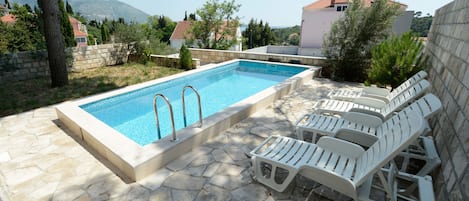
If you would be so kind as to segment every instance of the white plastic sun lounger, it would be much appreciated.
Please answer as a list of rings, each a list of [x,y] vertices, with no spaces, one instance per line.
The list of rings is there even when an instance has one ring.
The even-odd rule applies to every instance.
[[[387,90],[389,89],[374,87],[366,87],[361,90],[353,90],[341,89],[332,91],[327,95],[332,99],[350,101],[352,101],[357,98],[362,97],[369,97],[379,99],[387,103],[395,97],[427,76],[427,73],[424,71],[420,71],[414,75],[397,87],[391,91]]]
[[[297,174],[300,174],[350,197],[356,200],[368,198],[370,186],[372,182],[372,177],[377,172],[380,176],[381,182],[389,195],[394,188],[390,186],[385,180],[381,169],[419,137],[425,130],[425,121],[423,117],[414,111],[407,112],[403,111],[395,115],[391,120],[396,122],[390,127],[383,130],[383,136],[379,138],[374,144],[365,151],[361,146],[335,138],[325,136],[319,139],[317,144],[310,143],[286,137],[278,136],[271,136],[262,143],[251,152],[255,178],[260,182],[280,192],[284,191]],[[286,177],[278,176],[278,172],[287,172]]]
[[[386,120],[393,112],[398,111],[404,107],[412,101],[424,95],[430,88],[430,83],[426,80],[422,80],[417,83],[408,89],[398,95],[394,98],[388,103],[375,99],[365,97],[357,98],[352,102],[336,100],[324,100],[319,103],[315,112],[320,114],[327,113],[333,114],[342,115],[347,112],[359,112],[374,115],[382,119],[382,120]]]
[[[324,115],[313,113],[304,115],[295,125],[295,128],[298,139],[309,141],[314,143],[318,137],[325,136],[329,136],[333,137],[342,131],[355,131],[372,135],[376,135],[376,131],[383,123],[382,119],[375,116],[356,112],[346,112],[341,118],[333,116]],[[406,107],[402,110],[413,110],[421,114],[427,120],[440,111],[442,106],[441,101],[433,94],[429,93]],[[358,142],[356,143],[360,144],[362,143]]]

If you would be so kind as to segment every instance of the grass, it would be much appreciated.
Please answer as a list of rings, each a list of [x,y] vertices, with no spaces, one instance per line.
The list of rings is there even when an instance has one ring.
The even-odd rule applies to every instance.
[[[119,66],[102,67],[69,73],[69,85],[59,88],[50,88],[50,77],[15,82],[3,83],[0,89],[0,117],[18,113],[41,107],[79,98],[119,88],[126,86],[167,76],[184,71],[179,69],[155,66],[136,64],[128,64]]]

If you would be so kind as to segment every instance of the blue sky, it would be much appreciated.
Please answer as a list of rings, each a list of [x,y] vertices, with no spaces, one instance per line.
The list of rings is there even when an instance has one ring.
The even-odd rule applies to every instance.
[[[301,15],[302,7],[315,1],[315,0],[249,0],[236,0],[237,3],[242,5],[237,15],[237,16],[241,17],[241,23],[247,23],[252,18],[269,22],[270,26],[288,26],[299,25],[301,21]],[[169,17],[175,21],[183,20],[185,11],[194,12],[204,4],[205,0],[119,0],[133,6],[151,15],[164,15]],[[435,10],[452,1],[450,0],[399,0],[397,1],[408,5],[408,10],[421,11],[425,15],[428,13],[434,15]]]

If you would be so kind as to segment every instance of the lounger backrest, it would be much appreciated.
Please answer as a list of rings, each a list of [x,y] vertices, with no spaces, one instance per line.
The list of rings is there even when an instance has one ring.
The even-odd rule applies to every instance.
[[[404,110],[411,110],[415,111],[420,114],[426,119],[430,118],[441,110],[442,106],[442,104],[438,97],[431,93],[429,93],[424,96],[405,108]]]
[[[415,74],[393,90],[393,91],[386,96],[387,99],[390,100],[397,96],[398,95],[403,92],[410,87],[417,83],[421,80],[425,78],[426,78],[427,74],[426,72],[422,70]]]
[[[421,80],[408,89],[398,95],[394,98],[390,100],[390,101],[386,106],[382,108],[381,113],[385,119],[392,113],[401,109],[406,106],[407,106],[407,104],[425,94],[430,88],[430,83],[426,80]]]
[[[414,141],[416,140],[425,129],[425,120],[421,115],[414,111],[402,111],[389,120],[397,121],[392,127],[388,128],[385,132],[371,147],[366,150],[362,156],[358,158],[355,175],[353,181],[357,186],[360,185],[367,180],[367,178],[379,170]]]

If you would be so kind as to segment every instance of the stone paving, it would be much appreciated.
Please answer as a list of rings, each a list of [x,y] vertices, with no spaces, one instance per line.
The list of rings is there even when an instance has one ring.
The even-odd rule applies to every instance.
[[[332,88],[360,87],[356,85],[349,85],[333,82],[326,79],[313,79],[301,88],[279,100],[265,110],[255,114],[222,133],[215,139],[182,156],[143,180],[138,182],[132,182],[118,175],[110,169],[116,169],[79,140],[73,138],[57,117],[53,106],[41,108],[32,111],[5,117],[0,119],[0,200],[8,201],[27,200],[45,200],[60,201],[81,200],[172,200],[176,201],[193,200],[323,200],[349,199],[322,187],[311,190],[313,186],[309,180],[298,177],[284,193],[279,193],[253,180],[250,174],[250,161],[245,154],[270,135],[294,136],[293,124],[304,114],[312,111],[312,107],[319,99],[324,98]]]

